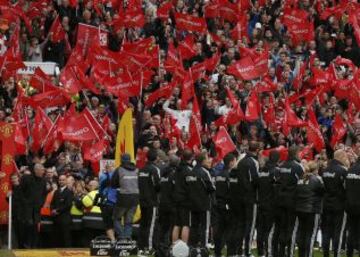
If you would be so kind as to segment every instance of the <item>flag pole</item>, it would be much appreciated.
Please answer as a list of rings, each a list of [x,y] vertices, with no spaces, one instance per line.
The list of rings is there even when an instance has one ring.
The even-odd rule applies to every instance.
[[[12,248],[12,200],[13,202],[12,196],[12,192],[10,192],[9,195],[9,203],[8,220],[8,250],[11,250]]]

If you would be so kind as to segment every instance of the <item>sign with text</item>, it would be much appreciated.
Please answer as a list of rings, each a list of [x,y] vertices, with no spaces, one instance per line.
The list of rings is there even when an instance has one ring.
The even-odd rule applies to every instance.
[[[45,74],[53,76],[55,74],[55,70],[57,66],[57,63],[51,62],[24,62],[24,63],[26,67],[17,71],[17,74],[27,75],[28,74],[34,74],[36,68],[38,67],[42,68],[41,69]]]

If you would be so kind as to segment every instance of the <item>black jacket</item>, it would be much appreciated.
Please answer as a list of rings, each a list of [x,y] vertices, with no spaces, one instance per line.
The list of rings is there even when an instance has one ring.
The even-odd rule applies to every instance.
[[[65,189],[61,190],[60,188],[55,191],[52,202],[51,203],[51,211],[55,210],[58,212],[57,213],[54,217],[55,222],[57,223],[66,224],[70,224],[71,222],[71,217],[70,210],[72,206],[73,200],[74,198],[72,190],[71,192],[66,186]]]
[[[24,203],[23,207],[25,222],[28,224],[32,224],[40,222],[40,210],[45,200],[47,194],[46,183],[45,179],[37,177],[34,175],[24,175],[21,180],[20,184],[20,188]]]
[[[301,164],[296,160],[288,160],[281,165],[279,170],[275,174],[275,205],[278,207],[290,208],[291,209],[295,208],[295,192],[297,184],[299,179],[303,176],[304,170]]]
[[[140,205],[143,207],[151,207],[158,206],[159,202],[158,195],[158,193],[160,189],[160,170],[154,163],[148,162],[139,172],[138,182],[139,186],[139,195]]]
[[[254,204],[257,200],[256,194],[258,177],[259,175],[259,165],[256,156],[248,152],[245,157],[240,161],[237,167],[230,172],[230,208],[237,208],[239,201],[248,204]]]
[[[160,183],[160,203],[159,207],[164,210],[170,210],[174,209],[175,205],[172,195],[174,188],[174,184],[175,184],[174,180],[174,176],[177,168],[176,166],[172,166],[170,165],[162,170],[161,174]]]
[[[229,198],[229,190],[230,186],[229,181],[229,175],[230,171],[228,169],[224,168],[216,177],[215,175],[215,179],[216,195],[215,193],[216,199],[216,207],[220,209],[226,209],[228,208]]]
[[[345,207],[345,198],[346,200],[345,193],[344,182],[346,174],[346,169],[339,161],[335,160],[331,160],[328,165],[322,173],[321,175],[323,179],[325,187],[324,206],[324,211],[343,211]]]
[[[322,209],[322,201],[324,193],[324,185],[322,180],[320,176],[314,175],[310,175],[307,180],[301,179],[298,182],[296,189],[295,199],[296,199],[296,212],[313,213],[321,213]]]
[[[346,202],[346,211],[352,214],[360,214],[360,158],[359,158],[356,163],[353,164],[350,168],[347,174],[345,182]]]
[[[174,184],[173,197],[174,201],[177,206],[188,207],[189,207],[189,205],[187,191],[185,180],[186,175],[190,172],[191,172],[192,168],[191,165],[183,161],[182,160],[174,175]]]
[[[274,201],[274,191],[275,173],[279,173],[279,168],[276,164],[269,161],[265,163],[265,165],[261,170],[259,174],[258,183],[258,199],[259,209],[270,211],[273,209]]]
[[[186,187],[191,210],[196,211],[205,211],[210,210],[211,202],[211,194],[216,190],[212,182],[211,177],[209,171],[200,165],[196,165],[191,171],[186,174],[185,179]]]

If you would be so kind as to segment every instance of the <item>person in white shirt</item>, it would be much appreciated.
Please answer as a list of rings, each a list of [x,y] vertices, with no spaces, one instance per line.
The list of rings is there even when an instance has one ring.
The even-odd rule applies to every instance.
[[[188,109],[184,110],[174,110],[170,108],[169,109],[170,100],[167,100],[163,105],[163,107],[164,111],[170,114],[176,121],[176,125],[181,131],[183,130],[186,132],[190,131],[189,130],[190,119],[192,114],[191,108],[192,110],[192,104],[190,104],[188,105]]]
[[[220,115],[225,115],[232,109],[230,100],[227,97],[225,100],[225,104],[220,106],[221,105],[217,105],[215,108],[215,114]]]

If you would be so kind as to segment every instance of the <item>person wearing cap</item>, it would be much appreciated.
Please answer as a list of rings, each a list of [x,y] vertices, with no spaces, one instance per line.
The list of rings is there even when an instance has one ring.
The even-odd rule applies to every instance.
[[[159,204],[158,195],[160,188],[160,169],[157,165],[158,159],[158,155],[156,149],[150,149],[147,154],[147,158],[148,162],[139,172],[138,185],[139,183],[139,196],[141,212],[142,216],[140,221],[140,225],[138,242],[139,254],[143,254],[148,255],[152,250],[156,249],[158,243],[156,239],[157,234],[156,231],[157,227],[156,224],[156,220],[158,213],[158,206]]]
[[[132,233],[132,223],[136,210],[139,200],[138,175],[138,170],[135,165],[131,162],[131,158],[128,153],[124,153],[121,157],[121,163],[120,167],[116,169],[112,178],[112,187],[118,190],[117,196],[117,200],[114,211],[113,216],[115,227],[117,233],[121,239],[131,239]],[[123,225],[120,223],[123,218]]]
[[[340,149],[334,152],[334,158],[329,161],[328,165],[324,170],[321,175],[323,179],[325,187],[325,191],[323,209],[321,229],[322,232],[324,257],[329,257],[330,253],[330,242],[332,242],[334,257],[339,257],[342,243],[343,235],[346,225],[346,221],[347,217],[345,211],[345,206],[346,198],[344,184],[345,179],[349,162],[347,154],[344,150]]]

